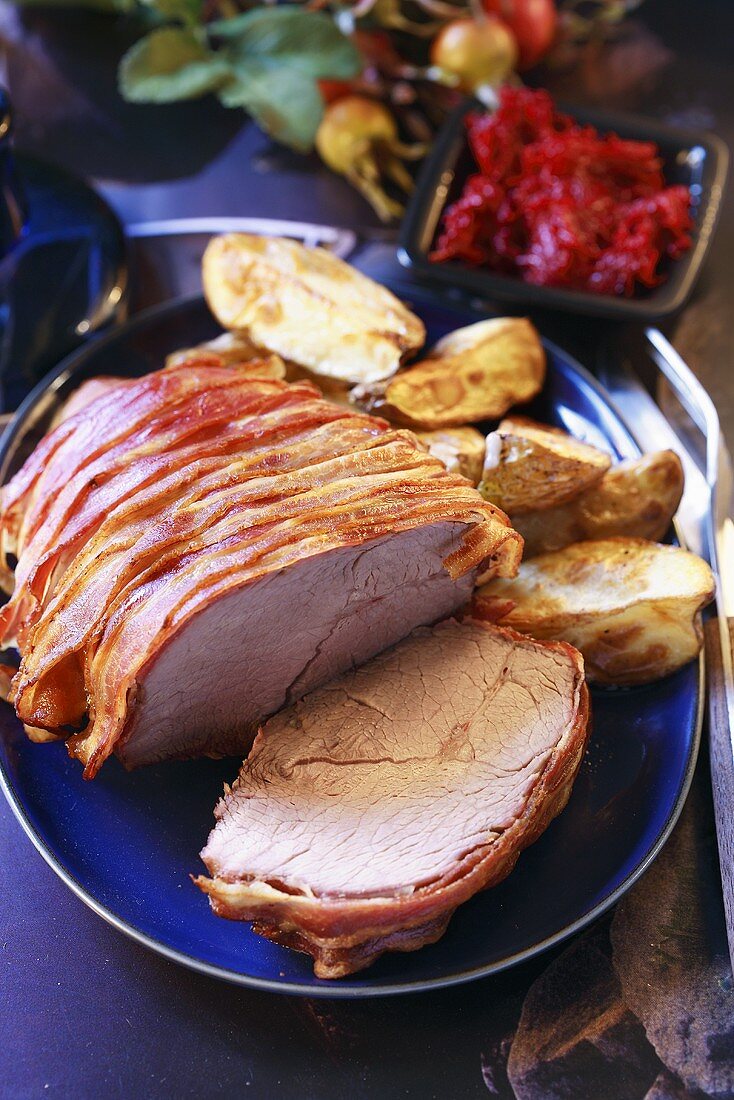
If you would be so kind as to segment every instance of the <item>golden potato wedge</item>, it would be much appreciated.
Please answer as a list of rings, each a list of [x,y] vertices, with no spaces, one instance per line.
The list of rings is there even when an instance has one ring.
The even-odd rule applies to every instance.
[[[497,430],[487,437],[485,463],[479,489],[483,496],[509,514],[530,510],[544,510],[565,503],[601,480],[611,464],[611,455],[578,440],[564,432],[522,418],[502,420]]]
[[[516,511],[512,513],[513,526],[525,537],[525,559],[583,540],[628,535],[656,541],[664,537],[680,502],[684,483],[684,473],[679,457],[670,449],[623,462],[610,468],[597,484],[563,505],[542,511]]]
[[[291,361],[285,362],[286,380],[290,382],[307,381],[318,387],[327,399],[354,412],[354,406],[350,398],[351,388],[350,384],[337,379],[317,375],[312,371]]]
[[[164,365],[168,367],[186,362],[193,358],[199,358],[202,354],[215,355],[222,365],[245,365],[251,363],[269,363],[274,377],[291,381],[306,380],[317,386],[329,399],[348,408],[352,405],[349,399],[350,385],[335,379],[318,376],[308,369],[258,347],[244,335],[234,332],[225,332],[215,339],[191,347],[178,350],[167,357]]]
[[[38,727],[30,726],[24,723],[23,728],[30,741],[41,744],[48,743],[63,739],[58,735],[53,734],[48,731]]]
[[[703,639],[697,613],[714,598],[714,577],[706,562],[683,549],[634,538],[617,537],[574,544],[523,563],[516,579],[491,581],[475,592],[475,613],[540,639],[561,639],[575,646],[584,655],[588,680],[607,685],[633,685],[653,681],[674,671],[698,655]]]
[[[211,239],[203,258],[203,285],[208,304],[220,323],[256,343],[321,375],[354,383],[379,381],[395,373],[405,355],[419,350],[425,340],[425,325],[390,292],[322,248],[308,248],[286,238],[270,238],[244,234],[230,234]]]
[[[214,339],[192,347],[180,349],[168,355],[164,365],[168,367],[185,362],[202,354],[216,354],[224,365],[247,362],[253,360],[261,360],[268,355],[268,352],[257,346],[245,336],[239,333],[225,332]]]
[[[466,426],[433,431],[417,431],[415,434],[430,454],[439,459],[449,471],[458,473],[467,478],[476,486],[481,479],[485,456],[485,437],[476,429]]]
[[[496,318],[479,322],[450,334],[436,344],[427,358],[381,384],[357,387],[353,394],[355,401],[363,407],[397,423],[416,428],[431,430],[499,418],[513,405],[529,401],[541,390],[545,376],[545,354],[537,331],[526,318]]]

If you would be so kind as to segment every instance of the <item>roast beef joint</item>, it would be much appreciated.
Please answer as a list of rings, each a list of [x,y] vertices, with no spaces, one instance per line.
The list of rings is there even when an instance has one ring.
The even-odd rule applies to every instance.
[[[2,644],[18,643],[22,659],[11,689],[17,714],[28,727],[64,739],[92,778],[113,750],[128,767],[170,758],[247,752],[259,723],[298,697],[398,641],[418,625],[438,621],[466,603],[479,573],[514,575],[523,543],[502,512],[483,500],[472,486],[423,450],[412,433],[328,402],[310,382],[283,382],[277,363],[266,359],[232,367],[211,354],[181,362],[139,379],[98,387],[48,434],[2,492],[0,531],[5,583],[13,595],[0,613]],[[10,553],[18,559],[14,574],[7,563]]]

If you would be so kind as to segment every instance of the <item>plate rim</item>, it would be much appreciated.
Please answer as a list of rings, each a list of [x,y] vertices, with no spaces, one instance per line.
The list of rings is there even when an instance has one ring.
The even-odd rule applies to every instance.
[[[410,994],[448,988],[503,972],[530,960],[559,945],[592,924],[613,907],[644,874],[663,848],[678,820],[687,799],[700,752],[705,704],[705,674],[704,653],[702,649],[698,659],[698,688],[695,722],[684,773],[676,798],[658,835],[644,857],[614,890],[574,921],[544,939],[498,961],[439,977],[399,983],[393,981],[360,987],[331,984],[306,984],[258,977],[213,964],[174,948],[143,931],[99,901],[63,864],[32,825],[21,798],[0,757],[0,787],[16,819],[36,850],[61,881],[93,912],[118,931],[147,949],[190,970],[242,987],[285,995],[337,1000],[362,999]],[[94,338],[65,358],[36,385],[19,407],[0,438],[0,483],[4,483],[8,454],[14,440],[41,398],[53,393],[79,370],[86,360],[116,340],[128,336],[159,318],[202,303],[204,295],[193,295],[164,302],[139,312],[131,319]],[[582,364],[552,341],[542,338],[544,346],[562,358],[611,410],[635,446],[639,448],[635,435],[601,384]],[[477,311],[452,302],[435,303],[436,307],[468,315]],[[420,300],[422,288],[417,287],[413,296]],[[430,305],[430,297],[426,296],[424,302]]]

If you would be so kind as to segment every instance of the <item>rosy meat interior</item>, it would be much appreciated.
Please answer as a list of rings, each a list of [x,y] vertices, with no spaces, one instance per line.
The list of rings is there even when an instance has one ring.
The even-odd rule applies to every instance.
[[[232,788],[216,808],[217,823],[201,856],[214,878],[197,880],[221,916],[256,920],[256,931],[314,955],[317,976],[334,978],[363,968],[386,950],[409,950],[437,939],[459,903],[508,874],[522,849],[534,840],[566,803],[585,746],[588,704],[580,655],[564,643],[537,642],[483,623],[450,621],[416,630],[406,640],[277,714],[265,725]]]
[[[117,752],[125,764],[132,767],[173,756],[240,753],[248,749],[259,721],[311,689],[401,639],[417,625],[447,615],[471,597],[473,573],[454,583],[443,568],[443,560],[459,546],[463,533],[461,524],[439,524],[378,540],[358,548],[346,548],[300,562],[209,604],[152,659],[139,678],[133,721]]]

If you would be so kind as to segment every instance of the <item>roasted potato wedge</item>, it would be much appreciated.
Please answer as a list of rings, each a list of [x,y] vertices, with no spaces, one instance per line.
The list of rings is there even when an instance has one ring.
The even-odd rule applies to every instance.
[[[354,412],[354,406],[350,398],[351,385],[340,380],[317,375],[312,371],[289,360],[285,365],[285,377],[288,382],[305,381],[310,382],[318,388],[328,400]]]
[[[192,347],[180,349],[170,354],[165,361],[166,367],[179,364],[198,357],[202,354],[213,354],[217,356],[223,365],[247,362],[253,360],[260,360],[268,356],[268,352],[257,346],[245,336],[238,333],[226,332],[214,339]]]
[[[427,358],[381,384],[357,387],[353,393],[354,400],[364,408],[376,412],[394,422],[416,428],[431,430],[499,418],[512,406],[531,400],[541,390],[545,376],[545,354],[537,331],[526,318],[497,318],[479,322],[451,333],[436,344]]]
[[[270,364],[264,369],[268,375],[291,382],[300,381],[308,381],[319,388],[329,400],[348,409],[354,409],[350,399],[350,384],[335,379],[318,376],[308,369],[257,347],[244,336],[237,333],[227,332],[215,339],[190,348],[182,349],[169,355],[166,360],[166,366],[182,363],[205,354],[216,355],[223,365]]]
[[[485,437],[476,429],[467,426],[415,433],[430,454],[439,459],[449,471],[458,473],[467,478],[476,486],[481,479],[485,456]]]
[[[509,514],[530,510],[543,510],[563,504],[600,481],[611,465],[611,456],[597,448],[581,442],[564,432],[523,419],[502,420],[497,430],[487,437],[485,463],[479,488],[483,496]]]
[[[697,614],[714,596],[714,578],[708,565],[697,556],[678,548],[634,538],[612,538],[578,543],[523,563],[516,579],[491,581],[475,592],[475,613],[537,638],[565,640],[583,652],[588,680],[607,685],[633,685],[653,681],[678,669],[697,655],[703,640]]]
[[[598,483],[566,504],[542,511],[516,511],[512,513],[512,524],[525,538],[525,559],[583,540],[629,535],[656,541],[664,537],[680,502],[684,483],[683,467],[674,451],[666,450],[623,462],[610,468]]]
[[[225,333],[215,339],[190,348],[184,348],[170,354],[165,361],[165,366],[169,367],[206,356],[218,365],[247,366],[249,371],[262,377],[285,379],[287,375],[286,364],[277,356],[256,347],[248,341],[229,333]],[[86,380],[69,396],[51,421],[49,431],[54,428],[97,398],[117,386],[124,385],[130,380],[117,376],[101,376]]]
[[[321,375],[354,383],[368,383],[384,379],[395,373],[404,357],[420,349],[425,339],[424,324],[391,293],[324,249],[308,248],[292,240],[241,234],[231,234],[213,238],[203,256],[203,285],[208,304],[220,323],[255,343]]]
[[[306,368],[259,348],[244,335],[234,332],[226,332],[215,339],[190,348],[182,349],[169,355],[166,360],[166,366],[175,365],[206,354],[216,355],[220,362],[225,365],[246,364],[252,362],[272,362],[279,378],[289,381],[310,381],[320,389],[329,399],[350,408],[349,394],[350,385],[335,379],[318,376]]]

